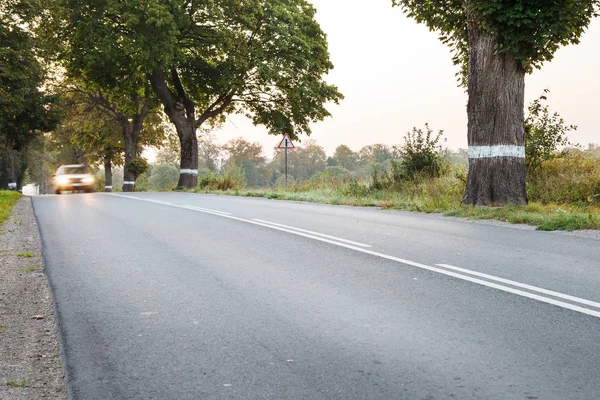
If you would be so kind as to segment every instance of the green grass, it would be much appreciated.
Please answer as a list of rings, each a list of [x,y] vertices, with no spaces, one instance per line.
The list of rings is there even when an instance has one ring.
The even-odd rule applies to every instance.
[[[205,193],[264,198],[280,200],[299,201],[339,205],[366,206],[430,213],[443,213],[443,215],[478,220],[495,220],[518,224],[528,224],[545,231],[562,230],[570,231],[582,229],[600,229],[600,206],[598,201],[589,204],[565,205],[531,203],[525,206],[485,207],[464,206],[460,204],[463,187],[456,182],[437,179],[406,186],[400,189],[370,190],[367,185],[341,186],[301,186],[284,189],[271,189],[220,191],[198,191]]]
[[[21,194],[17,192],[0,190],[0,224],[4,223],[5,220],[10,216],[15,205],[21,196]]]
[[[27,382],[26,380],[23,380],[19,382],[13,381],[9,381],[5,384],[8,386],[17,387],[22,387],[26,386]]]
[[[444,215],[479,220],[483,219],[504,221],[511,223],[526,224],[535,226],[540,230],[548,231],[561,230],[572,231],[582,229],[600,229],[600,209],[594,207],[555,205],[544,205],[533,203],[526,206],[509,206],[494,208],[463,206],[447,213]]]
[[[31,266],[21,269],[22,272],[31,272],[35,271],[36,267],[34,266]]]
[[[33,257],[33,254],[30,252],[25,252],[21,253],[18,253],[17,255],[18,257],[31,258]]]

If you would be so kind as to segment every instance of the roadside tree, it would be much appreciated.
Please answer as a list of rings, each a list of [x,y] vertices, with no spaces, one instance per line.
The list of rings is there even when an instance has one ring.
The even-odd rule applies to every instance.
[[[90,2],[86,0],[63,0],[67,12],[66,31],[74,64],[89,72],[89,76],[100,78],[107,76],[128,77],[134,71],[144,72],[176,130],[180,141],[181,152],[179,188],[195,188],[197,184],[198,163],[197,130],[206,124],[217,125],[230,113],[240,113],[250,117],[254,124],[265,125],[272,134],[288,133],[294,138],[301,134],[310,134],[310,123],[321,120],[330,115],[324,106],[328,101],[337,102],[342,97],[335,87],[328,84],[321,78],[332,69],[325,35],[314,18],[315,8],[306,0],[235,0],[190,2],[186,0],[171,1],[109,0],[101,2]]]
[[[527,204],[526,185],[524,103],[524,87],[525,75],[553,58],[554,53],[560,46],[577,43],[593,17],[598,14],[600,0],[562,0],[556,1],[538,0],[516,1],[478,0],[392,0],[393,6],[399,6],[412,18],[440,34],[440,40],[451,47],[454,53],[454,62],[462,67],[461,81],[468,89],[468,121],[469,169],[467,186],[462,203],[475,205],[512,204]]]

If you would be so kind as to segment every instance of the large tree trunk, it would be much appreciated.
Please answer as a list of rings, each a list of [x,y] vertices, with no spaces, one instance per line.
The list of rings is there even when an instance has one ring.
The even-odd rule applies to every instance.
[[[105,181],[105,186],[104,191],[107,192],[111,192],[113,191],[112,182],[112,154],[106,154],[104,158]]]
[[[179,189],[196,189],[198,182],[198,143],[196,133],[196,126],[195,122],[186,124],[180,129],[176,129],[180,140],[181,155],[180,160],[180,175],[177,187]]]
[[[177,93],[172,92],[167,85],[163,72],[160,68],[156,68],[148,77],[154,90],[164,107],[165,112],[175,127],[178,136],[180,140],[181,155],[180,160],[180,175],[177,187],[179,189],[196,189],[198,180],[198,145],[196,133],[197,129],[197,122],[195,116],[195,107],[192,101],[187,98],[177,75],[176,71],[171,71],[172,79],[173,83],[176,87]]]
[[[133,192],[135,188],[135,182],[136,178],[133,172],[130,168],[130,163],[137,155],[138,134],[136,135],[130,123],[126,122],[123,125],[123,133],[125,152],[125,156],[124,160],[125,164],[124,171],[124,180],[122,188],[122,192]]]
[[[16,152],[10,144],[7,147],[7,171],[8,185],[8,189],[13,190],[17,190],[17,184],[16,161]]]
[[[467,186],[463,200],[464,204],[487,206],[507,204],[527,204],[526,188],[524,108],[524,89],[525,71],[511,53],[495,54],[495,42],[490,36],[476,29],[471,29],[469,33],[469,50],[468,91],[469,99],[468,114],[469,169]]]

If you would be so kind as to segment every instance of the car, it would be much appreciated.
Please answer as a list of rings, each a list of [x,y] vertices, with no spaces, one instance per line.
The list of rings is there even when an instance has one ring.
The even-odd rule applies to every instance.
[[[64,191],[83,191],[87,193],[93,192],[94,186],[94,178],[84,164],[75,164],[71,165],[63,165],[59,167],[53,177],[54,190],[56,194],[60,194]]]

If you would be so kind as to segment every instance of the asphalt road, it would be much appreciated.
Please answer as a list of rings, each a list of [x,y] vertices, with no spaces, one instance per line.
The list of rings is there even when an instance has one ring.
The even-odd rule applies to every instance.
[[[175,193],[130,194],[83,194],[33,197],[34,206],[42,237],[47,271],[56,302],[69,381],[68,388],[72,399],[567,399],[600,399],[600,240],[400,212],[255,199]]]

